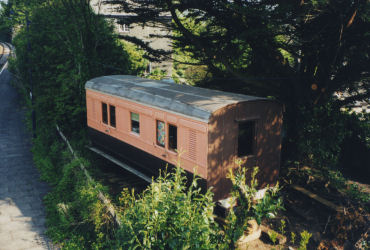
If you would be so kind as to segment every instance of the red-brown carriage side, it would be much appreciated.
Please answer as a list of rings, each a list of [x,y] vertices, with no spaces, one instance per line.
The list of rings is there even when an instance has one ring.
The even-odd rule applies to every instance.
[[[131,76],[117,75],[99,77],[86,82],[87,121],[91,136],[94,143],[115,154],[133,158],[155,172],[167,163],[174,165],[180,160],[182,168],[191,173],[195,170],[206,182],[208,187],[212,186],[215,194],[215,200],[226,198],[230,190],[230,181],[226,179],[227,169],[236,167],[235,160],[240,159],[245,160],[246,167],[260,166],[259,180],[260,184],[273,184],[278,177],[280,162],[282,117],[282,106],[275,101],[263,98],[229,93]]]

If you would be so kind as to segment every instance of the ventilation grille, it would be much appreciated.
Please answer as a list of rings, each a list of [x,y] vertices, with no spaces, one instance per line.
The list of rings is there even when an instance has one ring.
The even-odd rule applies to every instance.
[[[189,158],[195,161],[196,161],[196,146],[197,142],[196,133],[194,130],[189,130]]]

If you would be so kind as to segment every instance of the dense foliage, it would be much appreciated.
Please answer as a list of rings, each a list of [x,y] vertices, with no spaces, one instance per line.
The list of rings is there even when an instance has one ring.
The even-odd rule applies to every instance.
[[[41,179],[48,182],[52,187],[51,191],[44,197],[44,202],[46,206],[47,218],[47,234],[54,242],[64,249],[112,249],[112,238],[114,233],[113,220],[109,215],[105,206],[97,197],[99,190],[106,190],[98,183],[88,183],[86,177],[81,170],[79,166],[82,160],[88,167],[87,161],[80,158],[79,160],[73,160],[70,153],[58,138],[56,134],[39,136],[34,142],[33,153],[35,163],[40,171]]]
[[[11,38],[11,24],[8,19],[10,9],[9,6],[4,3],[1,2],[0,5],[0,41],[5,42],[10,42]]]
[[[276,212],[283,209],[282,200],[278,194],[279,190],[279,186],[278,182],[272,189],[268,187],[264,190],[258,191],[258,180],[255,178],[259,170],[257,166],[248,174],[246,168],[241,167],[242,161],[237,161],[238,167],[235,171],[230,169],[227,177],[231,180],[232,184],[231,196],[232,198],[231,204],[239,204],[235,208],[231,210],[227,217],[228,224],[225,228],[225,244],[232,248],[237,240],[248,230],[248,220],[255,220],[260,225],[263,218],[272,218],[276,216]]]
[[[175,31],[172,36],[175,48],[188,52],[203,65],[207,65],[209,70],[218,78],[232,79],[224,88],[234,91],[241,91],[273,96],[287,104],[318,104],[327,102],[335,91],[342,90],[348,87],[355,90],[359,81],[363,84],[365,93],[361,93],[357,98],[367,97],[369,57],[369,18],[370,4],[366,1],[277,1],[226,1],[218,0],[196,1],[121,1],[122,10],[138,14],[129,21],[139,23],[153,21],[161,22],[157,17],[167,12],[173,19],[172,23],[160,23]],[[109,1],[116,3],[120,1]]]
[[[228,202],[239,205],[230,211],[222,228],[216,221],[213,214],[215,206],[212,200],[213,195],[210,189],[204,194],[198,184],[199,178],[195,177],[189,184],[183,169],[178,166],[175,171],[169,174],[165,172],[138,197],[126,190],[123,191],[120,198],[123,226],[118,230],[117,248],[128,249],[219,249],[234,249],[238,240],[248,229],[248,221],[256,219],[259,224],[263,218],[273,217],[276,212],[282,208],[282,201],[278,194],[278,185],[273,188],[268,188],[263,197],[257,198],[257,181],[255,177],[258,171],[256,167],[252,173],[247,173],[246,169],[240,166],[235,172],[230,171],[229,177],[233,185],[232,199]],[[251,182],[247,181],[248,175]]]
[[[159,16],[167,14],[172,16],[172,23],[160,23],[172,31],[173,46],[176,53],[174,56],[176,71],[175,79],[187,78],[187,82],[201,84],[205,86],[234,92],[259,95],[276,99],[283,103],[285,107],[284,119],[286,140],[284,150],[289,153],[286,158],[297,160],[296,156],[304,154],[304,151],[297,152],[296,144],[302,136],[301,128],[312,126],[304,123],[317,115],[316,110],[321,110],[331,106],[332,110],[325,111],[333,115],[330,120],[335,122],[329,125],[333,137],[342,138],[341,121],[334,120],[340,116],[340,107],[356,100],[369,100],[370,38],[370,2],[365,0],[355,1],[336,1],[320,0],[298,1],[232,1],[216,0],[194,1],[183,0],[177,1],[166,0],[150,1],[123,1],[117,0],[112,2],[118,4],[122,10],[136,14],[128,22],[137,23],[160,22]],[[343,100],[333,96],[340,91],[348,93]],[[331,154],[332,146],[322,146],[323,154]],[[156,57],[162,52],[148,48],[148,52]],[[303,109],[306,116],[300,115]],[[128,40],[136,41],[127,36]],[[184,64],[190,65],[184,69]],[[184,63],[177,62],[184,59]]]
[[[70,0],[10,0],[0,15],[1,27],[9,33],[9,19],[18,32],[13,42],[16,48],[16,56],[11,65],[14,72],[25,85],[25,97],[32,91],[33,98],[32,109],[36,110],[37,126],[37,137],[34,141],[34,158],[43,178],[53,186],[53,191],[46,196],[49,236],[67,249],[168,248],[234,248],[237,240],[247,227],[247,221],[254,218],[260,223],[262,218],[271,216],[281,205],[276,188],[268,190],[262,200],[255,199],[257,183],[253,171],[251,184],[247,183],[245,169],[229,176],[233,184],[233,200],[240,206],[231,212],[223,229],[214,222],[211,191],[201,194],[195,177],[190,186],[179,167],[175,173],[163,175],[139,196],[124,191],[120,201],[123,226],[117,232],[104,206],[97,198],[97,189],[104,190],[98,183],[88,184],[78,167],[79,162],[73,161],[55,136],[55,122],[82,146],[86,120],[84,86],[87,79],[108,74],[142,74],[146,66],[142,51],[132,46],[118,41],[111,25],[92,12],[88,1]],[[194,83],[207,79],[203,84],[226,90],[272,97],[286,104],[286,129],[292,154],[304,163],[320,166],[330,166],[353,160],[347,156],[355,148],[342,145],[358,145],[364,152],[359,159],[369,151],[369,134],[368,117],[362,123],[356,117],[341,113],[338,109],[342,104],[368,96],[369,40],[369,1],[290,1],[282,3],[272,1],[226,1],[216,0],[194,1],[140,1],[140,5],[130,6],[127,1],[121,6],[138,14],[131,17],[134,22],[153,20],[163,11],[169,11],[173,19],[173,23],[166,23],[173,31],[177,79],[185,78]],[[342,101],[333,97],[333,92],[347,90],[355,95]],[[147,50],[158,59],[161,53],[168,56],[168,52]],[[145,48],[147,44],[133,39],[127,39]],[[159,79],[163,73],[157,72],[151,76]]]
[[[370,143],[369,139],[370,134],[369,115],[364,114],[362,115],[351,114],[347,112],[339,112],[332,103],[328,103],[327,105],[313,108],[312,110],[302,108],[299,115],[303,125],[299,130],[297,139],[294,143],[298,154],[295,159],[300,160],[301,164],[319,167],[325,167],[333,169],[340,169],[348,173],[353,177],[363,176],[362,181],[369,181],[365,179],[370,173],[368,168],[364,167],[370,163]]]
[[[85,129],[85,98],[84,85],[87,80],[97,76],[121,73],[130,74],[131,63],[127,54],[114,35],[112,27],[102,18],[94,14],[87,1],[61,1],[46,1],[42,4],[33,7],[29,10],[14,12],[15,22],[20,20],[15,18],[25,18],[29,20],[28,25],[22,25],[19,31],[13,40],[16,50],[16,59],[13,66],[18,70],[17,74],[23,79],[27,89],[32,92],[35,101],[33,107],[36,111],[38,134],[54,128],[54,124],[59,123],[67,133],[78,133]],[[13,9],[17,10],[15,5]]]
[[[217,248],[219,239],[219,227],[215,222],[213,216],[214,203],[212,201],[212,195],[210,191],[205,194],[201,194],[201,190],[198,184],[198,179],[194,178],[188,190],[187,187],[187,180],[182,170],[179,166],[175,172],[170,174],[164,173],[153,183],[137,198],[134,194],[130,194],[127,190],[123,192],[120,200],[123,213],[122,220],[124,225],[119,229],[118,236],[118,245],[124,249],[133,249],[137,248],[144,249],[213,249]]]
[[[183,170],[179,167],[174,171],[170,173],[165,172],[150,185],[144,192],[140,194],[124,189],[117,204],[116,211],[122,224],[120,228],[116,226],[105,205],[97,199],[98,191],[106,192],[106,188],[95,182],[89,183],[79,167],[81,162],[90,169],[92,165],[85,159],[72,160],[72,156],[56,135],[52,136],[39,136],[34,142],[33,152],[35,162],[41,173],[41,178],[51,184],[54,188],[44,197],[48,216],[47,223],[49,236],[64,249],[212,249],[234,249],[239,238],[248,227],[247,221],[255,218],[259,220],[272,215],[281,207],[281,201],[276,192],[277,188],[268,190],[264,198],[259,200],[255,200],[256,190],[255,170],[251,183],[247,183],[245,169],[240,167],[232,176],[234,193],[232,203],[240,204],[236,211],[229,215],[223,227],[215,222],[213,213],[215,206],[210,189],[206,193],[200,189],[197,176],[192,181],[186,178]]]

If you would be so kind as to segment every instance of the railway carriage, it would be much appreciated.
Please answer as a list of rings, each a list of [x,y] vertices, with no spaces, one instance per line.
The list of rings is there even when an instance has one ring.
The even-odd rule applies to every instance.
[[[132,158],[142,166],[154,174],[158,173],[158,169],[168,164],[173,165],[180,161],[181,167],[191,174],[195,172],[202,177],[208,187],[213,187],[214,199],[218,200],[228,197],[231,185],[230,181],[226,177],[229,168],[236,168],[236,160],[240,159],[244,161],[246,167],[260,166],[259,182],[263,185],[275,183],[278,176],[280,164],[282,113],[282,107],[278,102],[264,98],[224,92],[125,75],[114,75],[98,77],[88,81],[85,86],[86,90],[87,122],[91,139],[95,145],[112,154],[120,156]]]

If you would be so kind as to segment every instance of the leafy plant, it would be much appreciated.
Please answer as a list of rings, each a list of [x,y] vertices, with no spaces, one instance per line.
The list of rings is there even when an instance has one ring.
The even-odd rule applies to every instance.
[[[291,232],[291,243],[294,244],[295,242],[296,234],[293,232]]]
[[[49,142],[53,146],[43,145],[43,140],[39,140],[40,136],[33,144],[33,149],[35,163],[41,174],[42,179],[48,182],[53,188],[44,198],[47,214],[48,236],[55,242],[66,249],[107,249],[111,248],[113,231],[114,227],[106,209],[97,197],[97,190],[106,191],[99,183],[89,184],[79,168],[80,161],[88,162],[85,160],[71,160],[71,156],[57,140]],[[48,152],[46,148],[52,149]]]
[[[147,76],[148,78],[156,80],[160,80],[164,78],[167,74],[165,70],[161,70],[157,68],[155,69],[148,75]]]
[[[362,166],[370,163],[370,157],[369,159],[370,149],[367,140],[370,130],[369,116],[352,114],[338,110],[333,101],[324,106],[311,108],[300,108],[299,120],[302,125],[298,132],[297,138],[291,139],[295,149],[291,151],[290,159],[295,159],[303,164],[311,166],[320,169],[340,170],[356,176],[352,169],[356,168],[357,176],[368,175],[369,170]]]
[[[310,237],[311,239],[312,234],[307,232],[305,229],[300,235],[301,235],[301,239],[300,244],[298,249],[301,250],[305,250],[307,249],[307,245],[309,241]]]
[[[32,88],[34,99],[33,107],[36,112],[38,135],[53,130],[55,123],[58,123],[67,135],[80,136],[86,125],[86,117],[84,84],[91,78],[103,75],[118,74],[129,74],[132,64],[128,55],[119,43],[113,32],[113,27],[100,16],[94,14],[86,1],[71,0],[73,1],[57,0],[41,4],[28,5],[27,1],[19,1],[28,6],[27,13],[14,7],[13,12],[14,21],[18,17],[23,17],[27,14],[29,21],[28,30],[25,25],[20,28],[13,40],[16,56],[12,66],[24,84],[28,94]]]
[[[10,11],[10,10],[9,6],[3,2],[0,2],[0,41],[6,42],[10,42],[11,38],[11,32],[12,34],[11,25],[9,21]]]
[[[175,171],[171,173],[163,172],[143,193],[136,197],[133,192],[129,194],[128,190],[124,190],[120,198],[120,203],[122,207],[122,220],[123,224],[117,233],[117,248],[126,249],[134,249],[136,248],[147,249],[216,249],[220,241],[219,228],[213,218],[213,211],[214,205],[212,201],[212,194],[209,189],[205,194],[201,194],[201,190],[198,184],[199,177],[194,177],[192,181],[188,184],[183,170],[177,166]]]
[[[365,204],[370,202],[370,194],[366,192],[365,192],[356,184],[350,184],[349,187],[349,189],[347,189],[347,194],[354,199],[359,201],[365,203]]]
[[[269,230],[268,233],[268,235],[270,239],[273,243],[274,245],[276,244],[278,235],[277,232],[273,231],[274,230]]]
[[[145,59],[144,54],[145,56],[145,51],[141,49],[137,46],[129,42],[122,41],[118,41],[123,45],[123,50],[127,51],[128,54],[130,59],[130,73],[136,75],[144,75],[149,63],[147,59]]]
[[[233,199],[232,204],[236,203],[237,205],[235,208],[231,209],[227,217],[228,224],[225,228],[225,241],[228,247],[234,247],[233,243],[238,240],[247,228],[248,224],[247,221],[254,218],[260,225],[262,218],[272,218],[278,210],[283,209],[282,200],[278,195],[279,187],[278,183],[272,188],[268,188],[262,199],[256,199],[255,194],[256,196],[258,184],[256,177],[258,171],[258,167],[254,168],[251,174],[249,185],[247,182],[247,169],[242,167],[241,168],[242,161],[237,161],[238,167],[235,172],[235,173],[230,169],[228,176],[232,183],[232,189],[231,194]]]
[[[302,124],[304,124],[301,128],[295,142],[298,154],[296,155],[298,159],[306,164],[319,168],[327,167],[328,168],[335,168],[337,165],[341,149],[341,145],[346,135],[345,125],[340,112],[334,110],[333,106],[328,104],[328,105],[320,107],[315,107],[312,109],[301,108],[300,116]],[[333,136],[333,132],[335,132],[335,136]]]
[[[279,228],[280,233],[283,235],[285,235],[285,230],[286,224],[285,220],[281,219],[281,224]]]

